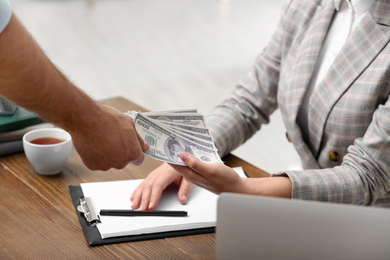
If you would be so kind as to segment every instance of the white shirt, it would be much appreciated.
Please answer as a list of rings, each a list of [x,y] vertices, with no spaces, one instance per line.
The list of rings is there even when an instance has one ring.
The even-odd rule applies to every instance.
[[[309,131],[308,128],[308,111],[311,94],[318,86],[326,74],[341,49],[347,40],[349,36],[369,11],[371,6],[375,0],[330,0],[335,2],[334,3],[336,11],[330,26],[314,69],[313,74],[304,98],[298,113],[297,122],[302,129],[304,140],[308,142]]]
[[[0,33],[3,31],[6,26],[7,26],[12,14],[12,11],[11,6],[8,0],[0,0]]]

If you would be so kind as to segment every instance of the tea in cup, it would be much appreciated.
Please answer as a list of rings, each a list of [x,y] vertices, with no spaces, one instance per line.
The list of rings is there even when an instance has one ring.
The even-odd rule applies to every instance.
[[[63,169],[71,153],[73,145],[72,144],[72,139],[69,133],[59,128],[41,128],[43,129],[38,129],[27,132],[23,137],[23,147],[27,158],[33,167],[35,172],[42,175],[53,175],[61,172]]]

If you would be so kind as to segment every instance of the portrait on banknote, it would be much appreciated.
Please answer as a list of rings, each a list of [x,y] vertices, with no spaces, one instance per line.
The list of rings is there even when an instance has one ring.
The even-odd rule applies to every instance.
[[[181,160],[179,156],[181,152],[187,152],[193,154],[193,152],[190,146],[186,141],[179,137],[170,137],[165,141],[164,148],[165,154],[173,161],[180,163],[181,163]]]

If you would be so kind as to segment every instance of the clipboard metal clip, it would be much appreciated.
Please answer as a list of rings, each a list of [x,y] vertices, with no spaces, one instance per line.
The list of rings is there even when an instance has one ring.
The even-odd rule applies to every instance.
[[[92,226],[96,226],[97,223],[101,223],[99,215],[96,214],[94,210],[90,199],[88,198],[80,198],[80,204],[81,205],[77,206],[77,210],[82,213],[83,213],[88,223]]]

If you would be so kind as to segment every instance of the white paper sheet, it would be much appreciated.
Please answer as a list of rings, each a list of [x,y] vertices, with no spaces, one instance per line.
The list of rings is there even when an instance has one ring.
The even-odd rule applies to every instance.
[[[217,195],[194,185],[186,205],[182,205],[178,200],[177,195],[177,187],[173,186],[169,187],[164,193],[156,209],[161,210],[183,210],[188,212],[188,217],[158,217],[154,216],[130,217],[100,216],[101,222],[97,226],[102,238],[131,235],[135,235],[160,232],[191,229],[198,228],[215,227],[216,223],[216,219]],[[142,179],[134,180],[104,182],[84,183],[80,184],[85,197],[90,198],[94,208],[97,213],[102,209],[131,209],[131,205],[130,196],[134,190],[142,181]],[[236,168],[237,173],[242,176],[246,176],[241,168]]]

